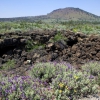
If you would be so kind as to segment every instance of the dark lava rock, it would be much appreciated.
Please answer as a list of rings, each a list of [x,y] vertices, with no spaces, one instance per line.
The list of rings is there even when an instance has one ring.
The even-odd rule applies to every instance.
[[[25,34],[20,32],[16,33],[11,33],[0,35],[0,66],[10,60],[14,59],[16,63],[15,68],[20,68],[22,73],[22,68],[23,70],[23,74],[26,69],[24,70],[25,67],[33,64],[37,62],[55,61],[59,62],[61,61],[65,61],[75,65],[79,67],[79,69],[81,65],[87,62],[92,60],[96,61],[100,61],[100,36],[96,36],[94,35],[88,36],[81,33],[74,33],[70,31],[64,31],[64,30],[60,32],[66,39],[66,40],[61,39],[61,40],[54,42],[55,41],[51,41],[58,32],[56,31],[58,30],[49,30],[41,31],[37,30],[39,31],[28,32],[30,33],[26,32]],[[38,46],[38,48],[36,49],[31,50],[28,52],[26,48],[25,49],[28,40],[32,40],[34,44]],[[31,63],[26,63],[27,61],[31,61]],[[20,71],[19,69],[15,69],[17,70],[16,72]],[[43,45],[38,45],[38,44],[42,44]],[[41,46],[44,45],[44,47]]]

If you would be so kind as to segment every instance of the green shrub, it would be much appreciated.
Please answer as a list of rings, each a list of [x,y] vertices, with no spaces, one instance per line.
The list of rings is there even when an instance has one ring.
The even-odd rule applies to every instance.
[[[60,70],[59,66],[61,65],[56,63],[55,64],[51,63],[37,63],[37,65],[36,63],[32,69],[31,69],[29,73],[31,77],[38,78],[42,80],[48,80],[49,81],[57,75],[55,74],[59,71],[57,70]]]
[[[66,39],[61,32],[58,31],[58,32],[54,37],[52,41],[56,42],[57,41]]]
[[[92,75],[91,75],[89,71],[78,71],[72,66],[71,65],[64,62],[60,63],[52,62],[49,62],[45,63],[38,63],[31,67],[31,68],[28,73],[29,76],[20,76],[4,77],[0,77],[0,99],[5,100],[42,100],[79,100],[77,99],[87,95],[98,93],[98,87],[99,87],[96,83],[95,77]]]
[[[32,77],[26,76],[15,76],[13,77],[4,77],[0,79],[0,99],[3,100],[44,100],[42,99],[47,100],[51,100],[52,94],[52,92],[51,94],[49,90],[48,92],[48,87],[46,90],[45,87],[43,87],[41,82],[39,80],[31,78]],[[49,89],[50,91],[50,88]]]
[[[93,62],[90,62],[86,64],[81,67],[83,71],[88,71],[91,75],[96,76],[100,74],[100,63],[96,61],[91,61]]]
[[[25,47],[26,49],[26,51],[30,51],[34,49],[38,49],[41,45],[42,49],[43,47],[44,49],[45,45],[40,43],[34,44],[34,41],[32,40],[28,40]]]
[[[31,70],[31,72],[29,72],[31,77],[38,78],[41,80],[45,81],[49,79],[51,79],[51,82],[49,83],[52,88],[53,88],[55,97],[56,97],[56,100],[67,100],[71,98],[73,98],[73,100],[86,95],[96,93],[98,92],[98,84],[97,86],[96,81],[94,77],[88,73],[84,71],[85,72],[78,71],[71,66],[70,64],[62,63],[56,64],[58,63],[39,63],[35,65],[34,66]]]
[[[33,47],[34,45],[32,40],[28,40],[25,47],[28,51],[29,50],[33,49]]]
[[[98,74],[96,81],[99,86],[100,86],[100,74]]]
[[[71,98],[74,100],[76,100],[80,97],[90,94],[92,94],[98,92],[97,90],[98,86],[96,83],[95,79],[94,77],[90,75],[90,73],[83,72],[77,71],[73,68],[70,68],[70,65],[67,65],[68,69],[67,67],[66,70],[62,72],[63,71],[59,72],[59,74],[54,80],[53,78],[52,85],[53,89],[54,87],[55,93],[57,100],[67,100],[66,97],[70,99]]]
[[[9,70],[15,67],[15,61],[13,60],[8,60],[5,64],[4,63],[2,67],[0,67],[0,69],[5,70]]]
[[[73,30],[73,32],[77,33],[75,32],[79,31],[75,28]]]
[[[96,81],[99,86],[100,84],[100,62],[95,61],[91,61],[93,62],[90,62],[82,66],[82,70],[88,72],[92,75],[96,77]]]

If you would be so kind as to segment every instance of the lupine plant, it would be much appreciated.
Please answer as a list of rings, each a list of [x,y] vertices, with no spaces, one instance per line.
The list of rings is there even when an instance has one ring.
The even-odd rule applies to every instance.
[[[33,67],[31,71],[31,76],[45,80],[51,79],[51,83],[49,83],[50,85],[54,90],[54,94],[56,98],[56,100],[67,100],[71,98],[74,99],[72,100],[79,98],[77,97],[81,97],[89,94],[97,93],[98,91],[97,92],[98,85],[96,84],[95,77],[89,73],[84,71],[83,72],[79,71],[78,71],[69,64],[63,63],[40,63],[42,64],[38,64]]]
[[[3,77],[5,76],[0,77],[0,99],[3,100],[78,100],[78,98],[88,95],[98,93],[98,86],[96,83],[95,77],[88,72],[86,71],[77,71],[74,67],[69,64],[64,62],[60,63],[52,62],[49,62],[45,63],[38,63],[31,67],[29,71],[27,76],[15,76]]]
[[[83,72],[75,70],[70,64],[66,64],[68,65],[64,65],[66,66],[66,71],[65,69],[64,71],[62,66],[60,71],[59,69],[59,74],[57,75],[55,79],[52,80],[52,85],[55,91],[55,93],[57,100],[68,100],[65,98],[73,99],[71,100],[76,100],[80,97],[87,96],[85,95],[92,94],[98,92],[97,90],[98,86],[98,85],[94,83],[96,83],[95,78],[96,77],[94,77],[88,73],[87,72]]]
[[[95,76],[100,74],[100,62],[94,61],[92,61],[86,64],[81,67],[83,69],[81,70],[87,71],[91,74]]]
[[[100,62],[94,61],[92,61],[82,66],[82,70],[86,72],[89,72],[91,75],[96,76],[97,80],[97,82],[100,86]]]
[[[0,99],[3,100],[51,100],[52,96],[52,92],[49,91],[53,90],[49,87],[47,88],[43,87],[43,85],[42,81],[38,79],[34,79],[28,76],[13,76],[15,77],[3,78],[2,77],[2,82],[0,79]]]

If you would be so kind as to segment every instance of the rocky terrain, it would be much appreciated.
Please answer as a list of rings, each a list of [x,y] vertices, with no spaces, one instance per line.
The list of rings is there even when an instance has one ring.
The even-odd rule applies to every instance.
[[[70,31],[63,31],[65,30],[59,31],[59,32],[64,38],[58,40],[54,40],[58,33],[58,32],[57,30],[44,30],[46,31],[41,31],[23,32],[25,33],[20,32],[16,33],[12,33],[0,34],[0,66],[1,70],[0,72],[8,75],[11,70],[13,75],[13,73],[20,74],[25,74],[25,73],[32,65],[32,64],[40,62],[54,61],[61,62],[63,61],[68,62],[75,66],[76,68],[81,69],[81,65],[87,63],[85,62],[94,61],[100,61],[100,36],[94,35],[90,35],[88,36],[84,34],[77,32],[78,33],[74,33]],[[7,63],[7,61],[12,60],[12,58],[15,62],[15,64],[14,68],[11,69],[6,72],[2,70],[3,65]],[[30,50],[26,50],[32,47],[36,46],[38,47]]]

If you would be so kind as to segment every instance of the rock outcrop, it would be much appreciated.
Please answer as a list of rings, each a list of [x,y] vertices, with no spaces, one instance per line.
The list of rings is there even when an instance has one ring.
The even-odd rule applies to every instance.
[[[1,67],[10,59],[14,59],[15,61],[15,68],[18,69],[18,73],[19,72],[19,68],[22,68],[23,71],[28,69],[31,65],[37,62],[55,61],[60,62],[58,61],[63,61],[68,62],[80,68],[81,65],[89,61],[100,61],[100,36],[96,35],[92,35],[88,36],[84,34],[80,33],[74,33],[70,31],[63,31],[65,30],[60,31],[60,32],[64,38],[63,40],[63,38],[56,41],[54,41],[54,37],[58,34],[58,31],[54,30],[48,31],[50,30],[45,30],[47,31],[37,31],[22,33],[16,33],[0,34],[0,67]],[[26,47],[27,43],[27,41],[31,41],[33,45],[39,45],[37,49],[34,49],[28,52]],[[45,46],[43,47],[40,45],[37,44],[41,44]]]

